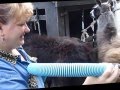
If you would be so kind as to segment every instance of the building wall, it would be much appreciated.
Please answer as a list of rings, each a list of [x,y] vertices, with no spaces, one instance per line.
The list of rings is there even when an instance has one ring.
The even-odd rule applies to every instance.
[[[34,9],[38,8],[40,10],[38,11],[44,10],[46,14],[42,15],[39,14],[39,19],[40,19],[39,21],[41,32],[40,34],[42,35],[46,34],[45,35],[54,37],[59,36],[67,36],[71,37],[72,36],[81,38],[80,37],[79,35],[81,35],[81,30],[83,29],[82,25],[81,21],[82,23],[82,14],[83,10],[86,18],[84,19],[85,23],[85,24],[84,28],[92,22],[92,18],[91,20],[90,17],[89,12],[91,8],[92,8],[95,3],[95,1],[93,0],[82,0],[78,1],[57,1],[41,2],[36,2],[32,3],[34,4]],[[72,32],[74,32],[74,30],[77,35],[76,35]],[[33,32],[37,32],[34,30],[33,28]],[[32,29],[34,26],[35,25],[32,25]],[[103,0],[101,1],[105,1],[107,0]],[[88,22],[86,21],[89,20]],[[33,19],[32,21],[34,21]],[[75,20],[77,21],[74,21]],[[77,24],[79,25],[76,25]],[[74,29],[71,29],[72,28]]]

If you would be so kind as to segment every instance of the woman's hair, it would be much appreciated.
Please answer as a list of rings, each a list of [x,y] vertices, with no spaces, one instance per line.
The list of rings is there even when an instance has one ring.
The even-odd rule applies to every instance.
[[[0,23],[4,24],[8,24],[6,23],[11,19],[15,19],[18,23],[20,20],[20,22],[24,20],[29,20],[33,14],[33,7],[32,3],[27,3],[29,2],[25,3],[12,3],[0,4]]]

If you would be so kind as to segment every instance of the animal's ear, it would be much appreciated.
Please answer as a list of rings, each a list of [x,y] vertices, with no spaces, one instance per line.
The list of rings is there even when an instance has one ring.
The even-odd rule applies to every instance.
[[[96,0],[96,2],[100,7],[101,5],[101,0]]]
[[[109,0],[107,1],[109,5],[110,4],[113,9],[116,5],[117,1],[118,0]]]
[[[113,5],[113,0],[109,0],[107,1],[112,7]],[[116,0],[114,0],[114,1],[115,1]]]

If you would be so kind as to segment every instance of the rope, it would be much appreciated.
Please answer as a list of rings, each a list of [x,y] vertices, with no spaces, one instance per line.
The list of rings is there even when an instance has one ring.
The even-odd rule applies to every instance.
[[[95,22],[96,24],[96,20],[92,20],[94,21],[86,28],[82,30],[81,41],[85,42],[85,41],[87,37],[88,39],[89,35],[87,32],[88,29],[91,28],[92,28],[93,32],[94,32],[94,27],[93,29]]]

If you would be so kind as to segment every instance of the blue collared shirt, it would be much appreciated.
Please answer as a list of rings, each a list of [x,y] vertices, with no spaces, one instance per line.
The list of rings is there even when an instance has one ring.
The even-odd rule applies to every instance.
[[[0,58],[0,88],[1,90],[6,89],[12,90],[15,89],[28,89],[28,79],[30,74],[26,71],[28,70],[26,69],[29,63],[32,63],[29,58],[30,56],[24,51],[22,47],[21,46],[18,50],[22,55],[25,59],[27,61],[21,61],[21,58],[19,57],[18,56],[17,61],[15,65],[9,62],[2,58]],[[39,76],[38,78],[37,76],[38,88],[44,88],[44,82],[45,78]]]

